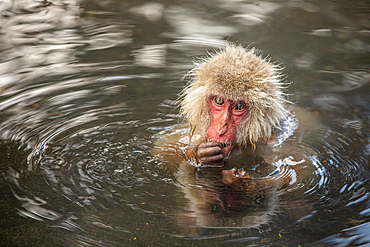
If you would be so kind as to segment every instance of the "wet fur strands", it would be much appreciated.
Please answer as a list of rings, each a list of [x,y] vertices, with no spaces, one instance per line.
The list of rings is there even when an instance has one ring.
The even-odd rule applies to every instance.
[[[238,127],[238,138],[235,142],[240,145],[255,144],[259,142],[266,142],[270,137],[274,129],[279,126],[280,121],[287,113],[284,106],[286,102],[282,89],[285,85],[281,81],[281,68],[258,55],[256,49],[247,49],[233,44],[229,44],[226,49],[215,53],[204,59],[195,63],[196,67],[189,74],[191,79],[188,85],[181,94],[181,113],[189,122],[193,129],[197,129],[204,137],[212,121],[208,102],[209,98],[214,95],[219,95],[227,99],[236,101],[242,100],[248,104],[249,111],[248,115]]]

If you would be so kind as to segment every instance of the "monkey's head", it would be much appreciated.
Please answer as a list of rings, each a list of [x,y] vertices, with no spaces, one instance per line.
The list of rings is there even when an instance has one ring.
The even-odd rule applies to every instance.
[[[194,64],[197,66],[188,74],[192,77],[187,87],[182,91],[181,113],[189,122],[193,129],[197,129],[211,141],[215,141],[226,144],[248,145],[266,141],[270,138],[274,128],[278,126],[281,120],[285,117],[286,111],[284,105],[286,101],[281,88],[285,85],[281,81],[280,68],[258,55],[256,49],[248,49],[231,44],[224,49]]]

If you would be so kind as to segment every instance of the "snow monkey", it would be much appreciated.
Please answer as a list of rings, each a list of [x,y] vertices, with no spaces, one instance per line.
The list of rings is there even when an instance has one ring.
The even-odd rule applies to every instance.
[[[179,164],[177,178],[190,202],[192,213],[218,203],[219,208],[242,206],[242,208],[249,207],[250,202],[257,204],[263,193],[268,191],[280,189],[287,185],[291,186],[312,171],[309,157],[314,153],[305,145],[300,145],[305,139],[310,139],[307,129],[312,128],[314,116],[292,106],[286,99],[283,91],[287,84],[282,81],[281,68],[260,55],[256,49],[246,49],[241,46],[230,44],[225,49],[217,52],[195,63],[196,67],[189,72],[190,80],[187,86],[181,93],[180,113],[189,125],[176,127],[169,133],[162,135],[157,144],[154,152],[167,162]],[[230,198],[237,191],[250,195],[253,200],[238,200]],[[203,225],[211,225],[217,221],[200,217]],[[262,173],[251,176],[250,172],[256,170],[256,159],[258,170]],[[206,184],[213,180],[212,187]],[[269,205],[271,211],[276,205]],[[188,187],[189,183],[198,185]],[[248,167],[248,163],[253,163],[252,167]]]
[[[265,143],[273,134],[274,130],[280,123],[287,113],[284,106],[286,101],[282,90],[283,84],[280,80],[281,78],[280,69],[257,55],[254,49],[248,51],[240,46],[229,46],[226,50],[204,60],[192,72],[195,78],[183,92],[183,100],[181,106],[182,113],[189,122],[193,129],[198,129],[202,134],[207,136],[208,140],[197,147],[196,155],[201,163],[205,164],[221,160],[229,154],[233,145],[255,145],[261,142]]]

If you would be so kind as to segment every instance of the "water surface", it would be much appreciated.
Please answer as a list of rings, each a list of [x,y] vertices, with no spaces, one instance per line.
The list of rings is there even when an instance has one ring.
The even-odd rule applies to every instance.
[[[0,2],[0,142],[1,237],[3,246],[173,246],[367,246],[370,242],[369,153],[370,87],[370,4],[365,1],[205,1],[157,1],[145,3],[138,1],[81,1],[67,0],[33,1],[22,0]],[[224,228],[204,227],[194,224],[182,224],[178,219],[188,202],[176,178],[174,170],[165,162],[153,156],[152,151],[157,134],[169,130],[182,121],[177,116],[176,101],[179,93],[186,83],[182,78],[192,66],[193,60],[225,45],[227,40],[259,48],[275,62],[282,65],[288,81],[293,82],[287,91],[290,100],[300,107],[312,112],[320,123],[321,135],[308,145],[317,152],[313,161],[316,171],[312,179],[299,189],[288,191],[282,196],[268,222],[255,228],[245,226]],[[302,197],[295,201],[297,193]]]

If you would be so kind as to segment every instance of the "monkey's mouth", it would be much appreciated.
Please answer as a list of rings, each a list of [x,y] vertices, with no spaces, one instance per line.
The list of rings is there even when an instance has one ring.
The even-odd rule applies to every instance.
[[[221,147],[221,148],[225,148],[227,146],[232,144],[230,143],[220,143]]]

